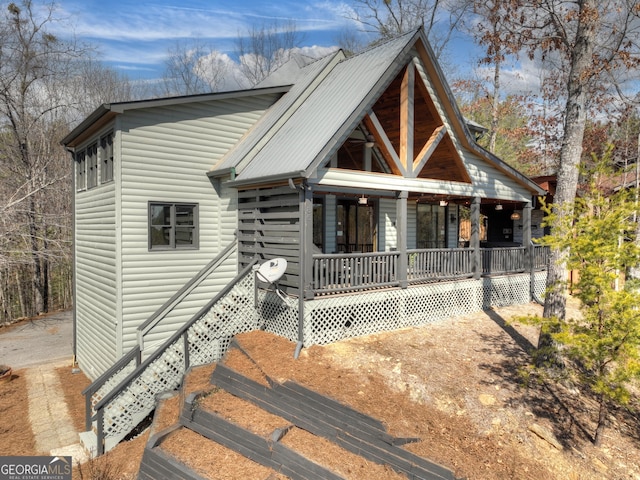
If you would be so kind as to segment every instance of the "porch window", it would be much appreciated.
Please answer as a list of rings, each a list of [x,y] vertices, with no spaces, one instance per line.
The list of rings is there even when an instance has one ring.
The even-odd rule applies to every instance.
[[[336,235],[338,251],[347,253],[362,252],[371,252],[375,250],[376,224],[375,205],[372,201],[363,205],[354,199],[339,199],[337,206],[337,226]]]
[[[198,204],[180,203],[171,203],[149,202],[149,250],[187,249],[197,249],[199,245],[198,238]]]
[[[109,133],[101,138],[100,145],[101,170],[100,179],[101,184],[113,181],[113,133]]]
[[[417,203],[417,248],[445,248],[447,244],[446,241],[446,207],[436,205],[421,203]]]

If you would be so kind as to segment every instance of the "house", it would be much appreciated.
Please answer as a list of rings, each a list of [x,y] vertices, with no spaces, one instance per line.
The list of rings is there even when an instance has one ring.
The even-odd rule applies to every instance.
[[[241,329],[265,328],[298,342],[297,354],[303,346],[418,323],[440,316],[471,312],[491,304],[527,302],[533,289],[544,290],[544,253],[531,245],[533,201],[544,189],[475,143],[481,127],[464,120],[421,28],[349,58],[339,51],[319,60],[297,57],[251,90],[103,105],[62,140],[75,159],[75,353],[80,366],[96,382],[88,391],[88,426],[98,418],[98,444],[104,439],[101,411],[118,393],[105,393],[117,383],[130,385],[137,372],[151,365],[159,346],[183,336],[174,380],[164,380],[160,388],[172,388],[197,354],[210,359],[219,353],[201,353]],[[235,293],[219,314],[240,323],[229,333],[186,332],[195,318],[202,318],[245,277],[248,287]],[[264,262],[286,267],[274,285],[244,273]],[[459,224],[468,218],[469,234],[463,239]],[[194,337],[206,338],[196,350],[190,350]]]

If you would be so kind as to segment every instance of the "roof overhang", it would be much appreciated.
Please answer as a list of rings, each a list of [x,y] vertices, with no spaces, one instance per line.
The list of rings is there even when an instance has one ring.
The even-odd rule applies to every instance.
[[[61,140],[61,144],[69,149],[73,149],[109,123],[118,115],[130,110],[178,105],[195,102],[212,101],[270,94],[284,94],[290,89],[290,85],[251,89],[214,93],[134,101],[104,104],[99,107],[87,117],[65,137]]]

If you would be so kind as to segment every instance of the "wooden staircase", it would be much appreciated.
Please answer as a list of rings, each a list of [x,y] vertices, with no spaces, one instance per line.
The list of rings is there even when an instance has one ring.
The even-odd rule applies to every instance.
[[[382,422],[291,380],[277,381],[265,374],[242,346],[242,340],[233,339],[226,355],[219,363],[190,372],[180,393],[172,399],[174,412],[167,423],[164,401],[156,412],[155,427],[146,447],[139,472],[138,479],[178,478],[191,479],[211,478],[314,479],[320,480],[344,479],[404,479],[455,480],[452,472],[403,448],[405,444],[420,440],[415,438],[397,438],[387,432]],[[203,368],[209,381],[192,387],[191,375],[202,375]],[[231,367],[227,361],[229,357],[235,358]]]

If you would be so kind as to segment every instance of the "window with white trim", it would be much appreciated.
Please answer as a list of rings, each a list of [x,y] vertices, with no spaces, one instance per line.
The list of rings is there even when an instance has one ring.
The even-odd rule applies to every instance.
[[[149,250],[196,249],[199,247],[198,235],[198,204],[192,203],[181,203],[149,202]]]

